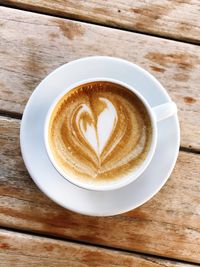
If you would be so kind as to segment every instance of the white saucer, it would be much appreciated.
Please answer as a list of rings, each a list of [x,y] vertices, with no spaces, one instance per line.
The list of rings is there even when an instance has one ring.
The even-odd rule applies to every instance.
[[[35,90],[29,100],[24,111],[21,126],[20,139],[22,155],[26,166],[32,178],[39,188],[50,198],[60,205],[70,210],[83,214],[95,216],[106,216],[119,214],[135,208],[141,205],[147,201],[157,193],[165,183],[173,170],[178,154],[180,142],[179,124],[177,114],[163,121],[159,122],[158,127],[158,142],[155,154],[150,164],[143,174],[136,180],[127,186],[123,188],[112,191],[98,192],[82,189],[72,184],[63,178],[55,169],[52,165],[46,153],[43,136],[43,130],[45,117],[50,106],[55,97],[59,94],[71,84],[88,78],[101,77],[113,78],[126,83],[138,90],[146,99],[152,107],[170,101],[170,98],[166,91],[156,79],[146,71],[136,65],[122,59],[107,57],[98,57],[93,57],[83,58],[64,65],[55,70],[42,81]]]

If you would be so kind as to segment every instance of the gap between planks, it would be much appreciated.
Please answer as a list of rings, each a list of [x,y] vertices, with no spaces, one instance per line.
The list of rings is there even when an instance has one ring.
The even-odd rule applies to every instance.
[[[10,8],[18,10],[26,11],[42,15],[47,15],[51,17],[65,19],[72,21],[80,22],[89,24],[97,26],[102,26],[108,28],[119,30],[123,30],[125,32],[130,32],[144,35],[148,36],[155,37],[168,40],[173,41],[190,44],[199,46],[200,45],[200,41],[197,41],[189,39],[181,39],[173,37],[169,37],[161,34],[143,31],[140,31],[136,29],[129,29],[115,25],[117,26],[108,25],[104,23],[99,23],[101,22],[96,23],[88,19],[84,19],[72,18],[70,16],[58,14],[54,14],[50,12],[38,11],[35,9],[30,8],[30,9],[25,7],[24,5],[19,7],[9,3],[5,4],[6,3],[1,3],[1,0],[0,1],[1,6]]]
[[[20,120],[22,119],[22,114],[13,112],[5,111],[1,111],[0,109],[0,117],[4,118],[5,119],[9,119],[7,120],[11,119]],[[179,151],[182,151],[187,153],[200,154],[200,150],[192,148],[189,148],[181,146],[180,147]]]

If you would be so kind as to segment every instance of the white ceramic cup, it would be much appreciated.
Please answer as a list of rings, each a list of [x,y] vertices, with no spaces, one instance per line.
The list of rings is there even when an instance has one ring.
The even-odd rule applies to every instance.
[[[135,89],[129,85],[123,82],[113,79],[98,77],[100,78],[87,79],[71,85],[64,90],[55,100],[50,107],[46,117],[44,128],[44,140],[47,153],[51,162],[58,172],[66,179],[70,182],[82,188],[90,190],[103,191],[118,189],[129,184],[139,177],[145,170],[148,166],[154,154],[157,142],[157,125],[159,121],[164,120],[173,115],[177,112],[177,108],[175,103],[171,101],[158,106],[152,108],[140,93]],[[106,81],[118,84],[126,88],[134,93],[143,103],[146,108],[150,118],[152,127],[152,140],[149,151],[145,160],[137,169],[132,171],[131,173],[112,183],[104,184],[95,184],[84,182],[74,178],[67,175],[57,163],[54,158],[48,140],[48,136],[49,122],[53,111],[60,99],[68,92],[72,89],[78,86],[91,82],[95,82],[96,81]]]

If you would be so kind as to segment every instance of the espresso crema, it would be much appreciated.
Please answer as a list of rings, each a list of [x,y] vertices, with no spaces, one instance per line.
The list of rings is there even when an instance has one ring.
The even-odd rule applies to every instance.
[[[137,169],[145,160],[150,148],[152,136],[152,128],[150,119],[146,108],[139,98],[132,92],[123,86],[113,83],[105,81],[92,82],[78,86],[65,94],[56,105],[52,113],[49,124],[48,133],[48,138],[53,157],[60,168],[68,175],[79,180],[94,183],[102,183],[111,182],[114,180],[122,179],[126,175]]]

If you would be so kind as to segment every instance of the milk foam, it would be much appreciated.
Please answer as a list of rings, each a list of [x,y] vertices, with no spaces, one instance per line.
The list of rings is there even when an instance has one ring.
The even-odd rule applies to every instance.
[[[89,143],[96,153],[98,157],[100,156],[102,151],[104,147],[108,141],[113,130],[114,130],[117,120],[117,112],[115,108],[111,102],[108,99],[100,97],[99,99],[105,103],[106,107],[103,112],[100,113],[97,119],[97,124],[95,130],[95,119],[93,114],[91,108],[86,105],[87,104],[82,104],[81,108],[80,108],[76,118],[76,124],[79,125],[81,133],[82,133],[83,137]],[[84,125],[84,121],[80,120],[80,115],[85,112],[89,114],[91,118],[91,122],[86,125]]]
[[[73,89],[69,92],[60,100],[52,114],[49,126],[49,141],[55,160],[67,174],[72,176],[76,179],[85,180],[94,183],[108,182],[114,180],[119,179],[139,166],[145,159],[148,153],[151,141],[152,131],[150,119],[142,102],[134,94],[124,87],[108,82],[93,82]]]

